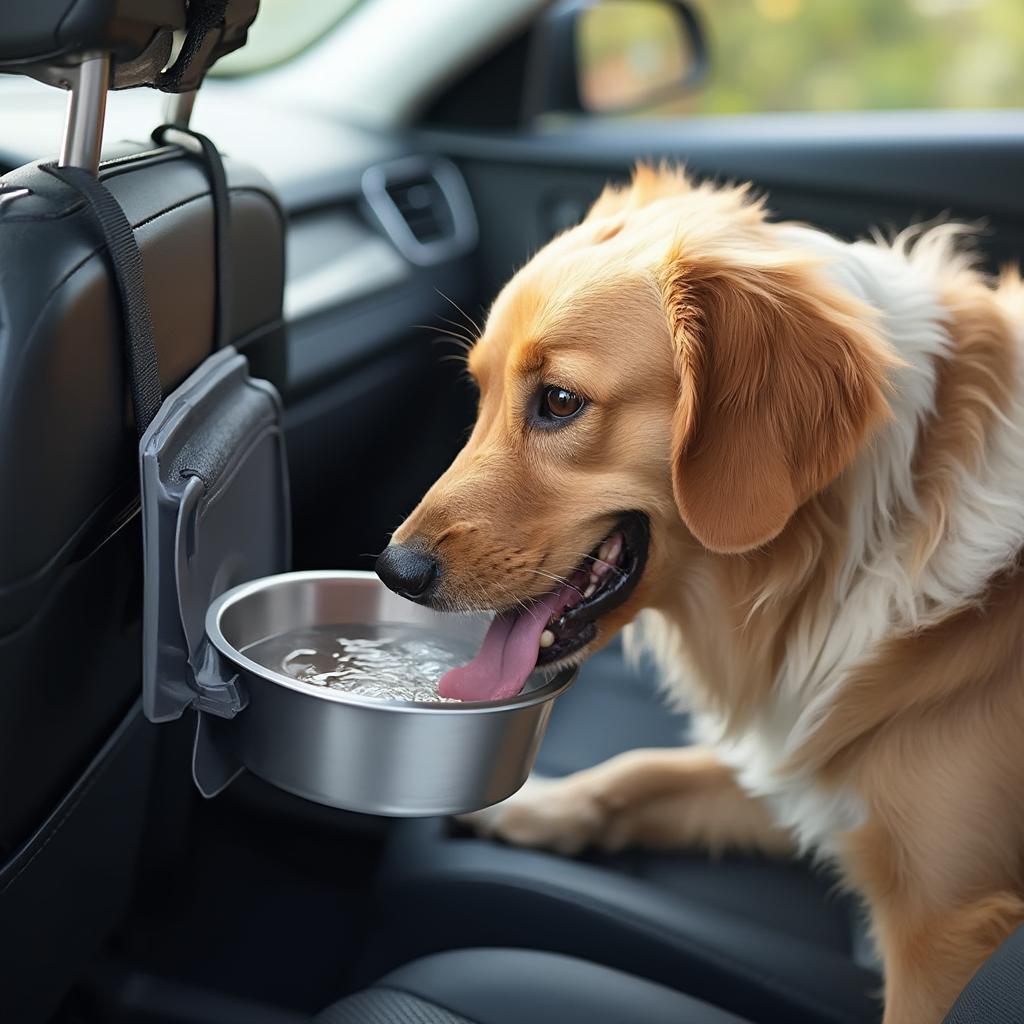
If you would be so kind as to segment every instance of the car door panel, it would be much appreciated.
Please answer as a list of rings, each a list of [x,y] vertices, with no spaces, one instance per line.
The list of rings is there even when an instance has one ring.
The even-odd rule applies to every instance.
[[[1017,258],[1024,245],[1024,198],[1018,186],[1024,163],[1024,114],[1009,111],[984,113],[873,113],[838,115],[783,115],[685,120],[575,121],[542,131],[494,134],[432,130],[421,139],[458,162],[474,198],[481,227],[480,267],[484,292],[492,296],[505,278],[565,223],[572,210],[582,213],[608,179],[623,179],[637,160],[680,162],[695,175],[725,181],[751,181],[768,195],[768,205],[777,218],[803,220],[847,238],[863,235],[876,226],[886,230],[942,216],[978,224],[980,246],[991,266]]]

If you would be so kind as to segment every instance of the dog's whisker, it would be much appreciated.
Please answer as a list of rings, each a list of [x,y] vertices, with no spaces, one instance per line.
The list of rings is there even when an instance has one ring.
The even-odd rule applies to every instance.
[[[544,570],[529,568],[526,570],[546,576],[563,584],[569,585],[570,581],[567,577],[557,574],[550,573]]]
[[[452,305],[466,320],[474,329],[478,336],[483,333],[482,329],[472,317],[467,313],[451,298],[439,289],[435,288],[438,294]]]
[[[439,318],[451,326],[446,327],[440,326],[435,323],[419,323],[411,325],[413,328],[427,330],[439,333],[444,332],[449,332],[459,337],[468,342],[474,340],[474,336],[468,333],[465,328],[445,318]]]
[[[526,570],[550,579],[573,590],[583,598],[584,596],[583,592],[566,578],[540,570],[534,569]]]
[[[460,345],[467,353],[472,349],[474,342],[468,337],[434,325],[416,324],[415,328],[428,330],[436,334],[444,335]]]
[[[470,349],[465,343],[457,339],[452,339],[441,337],[432,339],[433,344],[440,345],[450,346],[456,349],[462,358],[467,359]]]
[[[468,345],[475,344],[476,338],[449,321],[445,321],[452,327],[446,327],[435,324],[424,324],[420,323],[411,325],[414,329],[420,329],[430,331],[436,334],[444,334],[457,339]]]
[[[576,555],[585,561],[587,560],[604,566],[609,570],[613,571],[624,577],[629,574],[618,566],[601,559],[594,555],[579,553]]]
[[[438,318],[449,325],[457,331],[462,332],[466,332],[466,328],[461,324],[448,318],[442,316]],[[479,339],[479,335],[477,334],[464,333],[465,338],[472,343],[475,343]]]
[[[500,593],[510,600],[513,604],[517,606],[525,613],[530,615],[535,621],[537,620],[536,607],[528,603],[514,594],[508,587],[495,581],[495,585]]]
[[[473,341],[469,338],[465,338],[461,335],[454,334],[450,331],[445,331],[439,328],[434,329],[449,338],[465,352],[471,352],[473,349]],[[444,339],[437,339],[438,343]]]
[[[522,610],[525,614],[529,614],[535,621],[537,620],[536,609],[515,595],[506,587],[499,584],[499,592],[509,599]]]

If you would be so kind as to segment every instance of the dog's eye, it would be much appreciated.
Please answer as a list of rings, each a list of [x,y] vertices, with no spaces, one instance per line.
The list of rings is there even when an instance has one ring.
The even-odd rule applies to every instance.
[[[541,415],[548,418],[565,419],[575,415],[584,407],[584,400],[578,395],[564,388],[556,386],[548,386],[543,390],[541,405]]]

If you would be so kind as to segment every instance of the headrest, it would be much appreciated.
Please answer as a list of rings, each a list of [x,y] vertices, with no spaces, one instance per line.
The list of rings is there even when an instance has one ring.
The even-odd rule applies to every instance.
[[[67,73],[84,59],[103,53],[111,54],[111,89],[151,86],[167,92],[186,92],[197,88],[207,70],[218,58],[244,45],[260,0],[32,0],[26,3],[6,4],[0,38],[0,72],[24,74],[54,84],[65,84]],[[170,67],[175,32],[184,33],[184,42]]]

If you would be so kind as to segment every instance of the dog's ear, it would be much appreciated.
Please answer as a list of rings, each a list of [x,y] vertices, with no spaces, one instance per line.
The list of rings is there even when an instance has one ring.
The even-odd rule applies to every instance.
[[[826,282],[814,265],[753,252],[740,259],[687,258],[677,254],[667,263],[661,281],[681,381],[673,431],[673,491],[680,515],[696,538],[713,552],[741,552],[763,545],[780,533],[800,504],[832,482],[851,461],[867,434],[888,412],[884,394],[886,369],[895,364],[874,331],[870,309]]]

